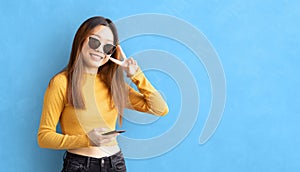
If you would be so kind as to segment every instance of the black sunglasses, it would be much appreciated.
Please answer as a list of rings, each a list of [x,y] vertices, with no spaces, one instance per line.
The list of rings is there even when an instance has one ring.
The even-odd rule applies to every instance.
[[[100,47],[101,43],[100,40],[97,39],[93,37],[89,37],[89,41],[88,44],[90,48],[95,50]],[[113,52],[116,50],[116,46],[111,44],[107,44],[103,45],[103,51],[106,55],[110,55],[114,53]]]

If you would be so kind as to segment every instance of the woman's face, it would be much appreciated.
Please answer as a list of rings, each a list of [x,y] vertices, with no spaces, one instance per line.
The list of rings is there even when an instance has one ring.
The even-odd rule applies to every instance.
[[[114,39],[113,34],[110,28],[106,26],[100,25],[96,27],[95,27],[91,35],[87,37],[83,45],[81,53],[82,53],[83,57],[83,63],[86,74],[87,73],[97,74],[98,68],[108,62],[110,55],[106,55],[103,50],[103,46],[107,44],[111,44],[114,45],[113,42]],[[96,42],[100,41],[100,46],[95,49],[91,48],[88,41],[92,41]]]

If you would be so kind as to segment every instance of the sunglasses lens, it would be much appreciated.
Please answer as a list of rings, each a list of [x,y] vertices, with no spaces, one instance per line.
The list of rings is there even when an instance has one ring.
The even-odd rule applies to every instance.
[[[109,55],[113,54],[114,50],[115,52],[116,47],[114,45],[110,44],[106,44],[105,46],[104,44],[103,50],[105,54]]]
[[[97,49],[101,44],[99,40],[95,38],[91,37],[89,37],[89,42],[88,43],[89,47],[93,49]]]

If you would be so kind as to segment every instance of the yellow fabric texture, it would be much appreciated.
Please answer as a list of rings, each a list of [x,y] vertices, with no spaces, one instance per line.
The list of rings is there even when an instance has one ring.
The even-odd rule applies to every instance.
[[[115,128],[118,115],[117,109],[110,106],[110,99],[108,93],[108,89],[98,75],[86,74],[84,76],[84,82],[82,90],[86,108],[85,110],[76,109],[67,103],[66,95],[67,87],[67,72],[62,72],[52,78],[44,95],[44,101],[39,130],[38,131],[38,143],[40,147],[55,149],[72,149],[92,146],[91,145],[87,133],[94,128],[103,127],[113,131]],[[126,84],[129,90],[128,95],[127,108],[134,109],[143,112],[149,113],[158,116],[162,116],[168,113],[169,110],[167,105],[159,93],[147,79],[141,70],[139,69],[135,75],[131,77],[132,82],[137,86],[139,92]],[[59,121],[63,133],[57,133],[56,128]],[[117,140],[115,140],[104,146],[108,146],[117,144]]]

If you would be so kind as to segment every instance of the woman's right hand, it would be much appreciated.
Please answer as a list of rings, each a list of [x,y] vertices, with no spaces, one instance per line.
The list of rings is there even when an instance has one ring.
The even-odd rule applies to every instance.
[[[93,146],[100,146],[110,142],[116,138],[119,134],[117,133],[106,135],[102,135],[102,133],[107,132],[108,132],[108,129],[107,128],[103,128],[99,127],[100,128],[95,128],[93,129],[89,132],[87,134]]]

